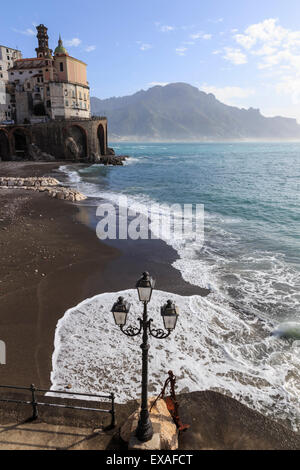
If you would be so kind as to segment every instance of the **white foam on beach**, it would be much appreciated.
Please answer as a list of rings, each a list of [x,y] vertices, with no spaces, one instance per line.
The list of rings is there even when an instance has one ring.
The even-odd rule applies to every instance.
[[[162,232],[156,234],[177,251],[179,257],[172,265],[181,272],[183,279],[192,284],[211,288],[212,292],[206,299],[196,296],[186,297],[155,291],[150,306],[151,312],[156,312],[155,322],[159,328],[162,324],[158,314],[160,305],[170,297],[178,303],[181,313],[176,332],[165,341],[151,339],[151,394],[160,392],[169,368],[178,376],[178,391],[216,390],[234,397],[251,407],[276,419],[284,419],[296,430],[300,429],[300,353],[299,341],[285,340],[270,334],[279,324],[276,318],[272,318],[272,309],[284,314],[283,310],[295,312],[299,304],[300,273],[287,265],[283,256],[266,252],[241,253],[231,258],[220,254],[219,245],[229,249],[240,244],[238,236],[226,231],[224,221],[216,214],[205,214],[207,238],[203,249],[192,233],[183,240],[167,240]],[[140,386],[140,339],[127,338],[115,327],[110,310],[115,299],[121,294],[127,297],[132,304],[132,319],[140,314],[141,307],[136,300],[136,292],[131,290],[123,293],[105,294],[89,299],[67,312],[58,324],[55,339],[55,351],[53,357],[53,371],[51,377],[53,389],[63,389],[70,383],[73,391],[94,393],[116,391],[118,401],[125,401],[139,395]],[[70,175],[70,181],[84,194],[118,203],[120,194],[110,191],[100,191],[96,184],[83,182],[78,174],[78,179],[67,166],[62,170]],[[147,207],[155,201],[145,195],[128,196],[128,204],[144,203]],[[234,289],[237,296],[234,301],[224,286]],[[152,213],[153,221],[157,220],[158,214]],[[240,221],[231,219],[231,224]],[[238,308],[233,307],[233,301]]]
[[[300,366],[299,347],[294,348],[288,343],[270,335],[270,331],[256,320],[243,319],[225,307],[218,307],[212,298],[203,298],[199,296],[185,297],[155,290],[148,309],[156,326],[162,328],[162,320],[159,314],[160,306],[170,298],[174,299],[180,310],[180,316],[176,330],[169,338],[162,340],[151,338],[150,361],[150,393],[154,395],[159,393],[170,369],[175,373],[178,379],[177,390],[183,392],[211,389],[230,395],[251,407],[277,419],[288,420],[296,430],[300,421]],[[53,355],[52,388],[58,390],[64,390],[67,385],[71,385],[70,391],[82,393],[104,393],[115,391],[118,402],[125,402],[140,395],[141,358],[141,337],[131,338],[124,336],[114,323],[110,310],[117,297],[122,294],[132,305],[127,324],[134,324],[141,313],[141,305],[138,301],[136,290],[128,290],[122,292],[101,294],[80,304],[66,312],[64,316],[58,323],[55,336],[55,350]]]

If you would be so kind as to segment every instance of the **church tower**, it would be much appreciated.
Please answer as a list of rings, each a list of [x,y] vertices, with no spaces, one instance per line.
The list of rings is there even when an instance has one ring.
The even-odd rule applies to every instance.
[[[51,58],[52,56],[52,51],[49,47],[48,43],[49,37],[47,33],[48,30],[49,29],[42,24],[36,27],[37,30],[38,48],[36,48],[37,57]]]

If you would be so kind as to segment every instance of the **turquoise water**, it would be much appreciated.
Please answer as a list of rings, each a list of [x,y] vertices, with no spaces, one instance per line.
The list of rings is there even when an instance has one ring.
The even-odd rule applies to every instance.
[[[117,153],[131,156],[125,167],[111,167],[93,166],[80,171],[80,175],[92,194],[105,193],[107,198],[122,193],[141,201],[145,200],[171,204],[180,203],[205,204],[205,243],[202,249],[193,244],[192,260],[201,262],[200,270],[195,275],[195,263],[191,265],[183,259],[179,262],[184,278],[193,283],[220,290],[247,311],[279,320],[300,319],[299,303],[300,271],[299,195],[300,185],[300,144],[246,143],[220,144],[131,144],[114,144]]]
[[[85,204],[96,206],[104,199],[116,203],[120,194],[127,195],[129,202],[141,202],[148,206],[153,202],[172,204],[203,204],[205,209],[205,237],[203,246],[191,236],[179,242],[169,242],[177,252],[178,258],[172,265],[181,272],[183,278],[192,284],[211,288],[211,294],[203,299],[196,296],[177,298],[182,305],[182,324],[184,328],[179,329],[177,341],[173,344],[176,361],[174,367],[182,377],[179,387],[186,386],[188,390],[213,389],[237,398],[253,408],[291,425],[296,430],[300,431],[300,341],[295,332],[300,331],[300,236],[299,232],[300,144],[283,143],[201,144],[159,144],[123,143],[113,145],[117,153],[131,155],[124,167],[107,167],[96,165],[78,167],[70,165],[62,169],[68,174],[71,184],[90,197]],[[74,358],[71,354],[59,369],[65,383],[71,383],[63,375],[68,363],[73,364]],[[82,374],[84,384],[91,368],[87,362]],[[164,298],[162,293],[157,293],[159,303]],[[181,333],[187,331],[180,346]],[[192,325],[187,318],[195,318]],[[83,350],[85,335],[82,335]],[[90,390],[95,390],[91,381]]]

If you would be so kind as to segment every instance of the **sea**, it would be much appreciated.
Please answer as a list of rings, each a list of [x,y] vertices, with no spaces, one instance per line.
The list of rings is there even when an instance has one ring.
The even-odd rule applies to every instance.
[[[117,154],[130,156],[123,166],[81,165],[63,165],[59,170],[67,177],[69,184],[89,196],[88,202],[81,203],[95,206],[102,200],[115,204],[121,194],[127,197],[129,202],[145,204],[204,204],[204,242],[188,235],[180,241],[164,240],[176,250],[176,259],[173,265],[187,283],[209,289],[208,297],[172,295],[179,307],[180,315],[176,331],[168,340],[151,340],[150,367],[150,391],[154,396],[162,387],[161,379],[171,367],[177,377],[177,392],[214,390],[235,398],[254,409],[281,422],[300,432],[300,213],[300,143],[112,143]],[[140,339],[126,338],[114,327],[110,311],[117,294],[107,292],[87,300],[67,311],[57,325],[51,378],[54,389],[70,383],[74,392],[98,392],[113,387],[119,402],[138,397],[140,392]],[[150,308],[159,312],[159,306],[170,297],[170,293],[155,290]],[[140,310],[134,289],[122,292],[132,304],[131,311]],[[157,322],[161,321],[157,312]]]

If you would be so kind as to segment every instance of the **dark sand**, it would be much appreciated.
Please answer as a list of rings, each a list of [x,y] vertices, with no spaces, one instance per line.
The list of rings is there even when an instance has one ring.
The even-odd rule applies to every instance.
[[[110,246],[99,241],[94,230],[80,221],[88,222],[90,212],[95,213],[95,208],[84,208],[70,203],[49,198],[46,194],[25,190],[14,190],[0,189],[0,253],[1,257],[0,272],[0,339],[6,343],[7,351],[7,364],[0,366],[0,384],[19,385],[35,384],[42,387],[49,387],[54,345],[54,336],[57,323],[67,310],[85,299],[100,293],[117,291],[134,287],[136,280],[146,268],[157,278],[156,288],[184,295],[205,294],[205,291],[184,282],[179,272],[170,266],[176,258],[175,251],[159,240],[110,242]],[[60,163],[30,163],[0,162],[0,176],[31,176],[54,175]]]

